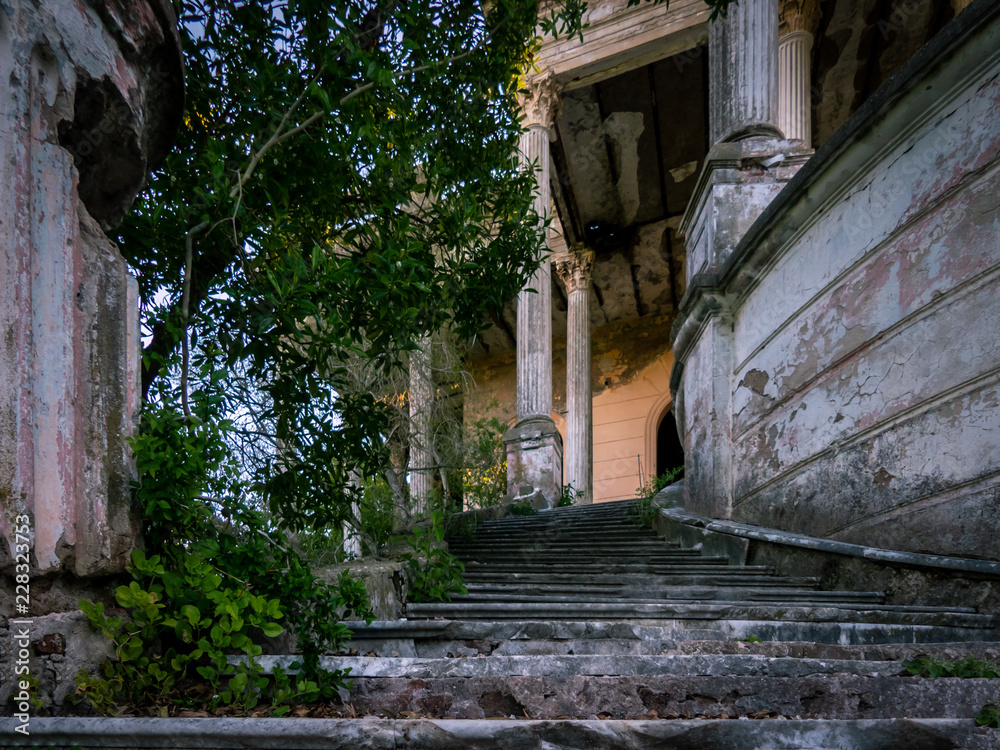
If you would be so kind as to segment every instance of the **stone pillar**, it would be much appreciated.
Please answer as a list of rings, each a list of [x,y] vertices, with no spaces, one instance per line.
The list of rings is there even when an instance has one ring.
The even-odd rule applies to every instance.
[[[686,268],[688,289],[711,281],[726,265],[745,233],[811,154],[807,143],[784,139],[778,126],[778,0],[740,0],[739,5],[729,5],[728,19],[710,25],[710,128],[712,144],[697,188],[681,220],[680,229],[688,249]],[[675,332],[673,340],[675,363],[670,385],[675,403],[685,403],[683,418],[678,424],[685,450],[685,496],[688,509],[708,516],[729,517],[732,499],[732,454],[730,421],[722,415],[731,414],[731,383],[736,357],[728,311],[731,301],[719,295],[704,318]]]
[[[779,127],[787,140],[801,142],[806,146],[812,146],[811,117],[810,56],[813,40],[812,34],[802,29],[796,29],[783,36],[779,43]]]
[[[561,494],[562,476],[561,440],[551,416],[552,396],[551,263],[546,257],[518,298],[517,330],[517,423],[505,436],[508,461],[508,491],[517,494],[540,495],[539,505],[553,507]],[[561,107],[560,88],[550,72],[529,81],[526,94],[520,98],[526,130],[521,136],[520,153],[525,168],[534,168],[537,181],[534,206],[541,222],[548,216],[550,197],[549,175],[550,165],[549,142],[552,136],[552,127]]]
[[[709,38],[710,92],[710,137],[713,145],[722,141],[731,141],[752,135],[779,135],[777,98],[778,66],[777,54],[778,0],[742,0],[737,4],[729,4],[727,17],[710,24]]]
[[[435,391],[431,363],[431,338],[428,334],[417,341],[418,348],[411,353],[409,369],[409,412],[410,416],[409,481],[410,513],[416,517],[427,513],[427,500],[432,489],[433,475],[434,456],[432,426],[432,413],[435,401]]]
[[[362,556],[362,546],[360,532],[350,521],[345,521],[342,528],[344,538],[342,548],[346,559],[355,559]],[[359,470],[355,469],[351,473],[348,490],[352,498],[351,507],[352,518],[360,522],[360,505],[358,501],[363,493],[363,481]]]
[[[137,286],[116,246],[106,236],[121,220],[149,173],[171,147],[183,110],[183,77],[173,4],[165,0],[95,0],[79,3],[38,3],[27,0],[7,0],[0,11],[0,217],[4,238],[0,246],[0,477],[0,571],[14,570],[15,527],[28,526],[30,564],[37,575],[103,576],[123,571],[139,533],[129,487],[134,475],[127,439],[133,434],[139,407],[139,339]],[[84,584],[70,578],[67,597],[33,600],[33,615],[76,604],[71,587]],[[0,604],[0,617],[13,603],[12,597]]]
[[[566,392],[567,405],[566,432],[566,482],[580,493],[578,503],[588,504],[593,502],[593,417],[591,372],[592,368],[590,320],[590,285],[595,253],[577,245],[571,253],[556,260],[556,269],[565,285],[568,294]]]

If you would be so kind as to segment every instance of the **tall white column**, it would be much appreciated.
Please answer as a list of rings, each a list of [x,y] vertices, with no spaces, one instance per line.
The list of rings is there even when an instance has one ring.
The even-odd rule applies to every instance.
[[[807,30],[795,29],[780,38],[778,52],[779,57],[778,98],[779,127],[786,139],[800,141],[807,147],[811,146],[811,113],[810,62],[813,37]]]
[[[594,253],[581,246],[575,246],[570,254],[556,259],[556,269],[566,287],[568,297],[566,391],[567,396],[566,441],[566,482],[581,494],[576,498],[577,503],[593,503],[593,445],[592,368],[590,319],[590,286],[594,257]]]
[[[776,135],[778,122],[777,99],[778,62],[777,58],[778,0],[741,0],[738,4],[729,4],[727,17],[710,24],[709,36],[710,92],[710,131],[712,144],[739,139],[751,135]]]
[[[552,405],[551,263],[546,257],[518,298],[517,329],[517,413],[519,419],[539,415],[550,416]],[[534,199],[534,208],[541,222],[548,216],[550,201],[550,156],[549,143],[552,137],[552,126],[561,106],[558,87],[551,75],[531,82],[521,104],[527,130],[521,135],[520,146],[522,163],[529,169],[534,164],[537,189]]]
[[[410,358],[409,410],[410,414],[410,476],[409,480],[411,513],[416,516],[424,515],[427,510],[427,500],[432,488],[433,470],[429,468],[434,464],[433,453],[432,417],[435,395],[431,363],[431,336],[422,337],[417,343],[419,348],[412,352]]]
[[[540,507],[554,505],[561,494],[562,474],[562,456],[561,441],[551,416],[552,397],[551,263],[546,256],[518,299],[517,324],[517,423],[505,436],[508,465],[508,491],[516,495],[531,494]],[[534,170],[537,185],[533,204],[541,224],[548,215],[550,196],[549,170],[550,162],[549,143],[552,137],[552,128],[561,107],[560,88],[552,73],[530,79],[520,102],[526,130],[521,136],[520,153],[523,166]]]

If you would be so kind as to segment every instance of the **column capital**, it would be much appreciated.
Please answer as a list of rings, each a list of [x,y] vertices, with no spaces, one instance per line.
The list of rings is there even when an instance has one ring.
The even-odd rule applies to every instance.
[[[556,269],[568,292],[585,289],[589,286],[595,257],[594,252],[581,245],[576,244],[571,247],[571,252],[553,258]]]
[[[779,24],[779,39],[794,32],[805,32],[813,36],[819,22],[821,13],[819,3],[814,0],[783,0],[780,5]]]
[[[547,129],[552,128],[562,109],[562,86],[551,71],[545,71],[528,78],[524,87],[518,94],[518,101],[524,117],[524,124],[526,128],[539,127]]]

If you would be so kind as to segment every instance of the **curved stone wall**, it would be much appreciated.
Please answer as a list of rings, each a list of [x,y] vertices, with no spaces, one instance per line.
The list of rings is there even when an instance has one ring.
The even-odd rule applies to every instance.
[[[982,2],[964,12],[877,93],[788,184],[746,234],[720,272],[693,277],[675,337],[674,387],[682,404],[687,471],[687,506],[693,512],[851,542],[920,552],[999,559],[1000,511],[1000,120],[1000,16],[997,4]]]

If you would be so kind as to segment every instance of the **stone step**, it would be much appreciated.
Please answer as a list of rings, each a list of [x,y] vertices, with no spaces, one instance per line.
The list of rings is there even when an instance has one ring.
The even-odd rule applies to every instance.
[[[746,600],[780,602],[821,601],[825,602],[836,601],[865,602],[883,604],[886,596],[880,592],[835,592],[808,590],[791,587],[783,587],[772,589],[753,588],[676,586],[651,589],[647,587],[633,587],[609,584],[588,587],[587,595],[601,599],[610,598],[688,601]],[[583,596],[578,586],[545,584],[533,587],[529,595],[524,594],[523,587],[504,583],[467,583],[468,597],[506,597],[508,601],[517,601],[521,596]]]
[[[768,586],[773,585],[803,587],[818,586],[818,579],[809,577],[795,578],[779,578],[772,575],[748,573],[738,568],[719,567],[705,572],[680,572],[672,574],[659,573],[655,574],[567,573],[557,573],[550,575],[542,573],[518,573],[470,563],[466,568],[465,582],[493,582],[516,583],[533,586],[538,584],[553,583],[571,584],[583,587],[608,583],[629,583],[642,586],[654,587],[691,585],[696,586]]]
[[[526,550],[503,552],[492,550],[480,552],[456,552],[456,557],[464,563],[515,565],[519,568],[522,562],[534,565],[550,565],[573,566],[588,565],[601,566],[614,565],[663,566],[686,565],[703,565],[707,562],[718,564],[727,564],[728,560],[724,558],[719,559],[705,558],[695,555],[647,554],[630,554],[626,552],[611,554],[589,555],[581,552],[541,550]]]
[[[350,645],[362,654],[373,650],[381,654],[396,651],[403,656],[475,656],[484,651],[513,654],[528,653],[598,653],[699,653],[707,649],[728,653],[727,648],[776,655],[805,652],[820,658],[857,658],[842,649],[900,648],[955,648],[970,643],[1000,643],[1000,626],[991,629],[898,623],[889,625],[851,621],[801,622],[745,619],[633,621],[575,620],[410,620],[347,623],[353,634]]]
[[[445,718],[553,718],[599,716],[611,719],[628,719],[655,711],[657,716],[724,718],[777,716],[834,719],[882,719],[898,717],[901,713],[914,718],[972,718],[997,697],[995,681],[983,679],[941,681],[910,677],[880,677],[848,675],[818,675],[803,677],[698,676],[646,675],[607,677],[583,676],[559,677],[517,676],[427,679],[354,677],[349,702],[355,711],[365,714],[382,713],[394,717],[408,711]]]
[[[599,559],[574,563],[549,563],[521,562],[514,560],[491,562],[470,561],[466,566],[468,572],[481,571],[511,573],[592,574],[685,574],[712,573],[724,568],[727,575],[770,575],[774,570],[763,566],[729,566],[727,559],[722,557],[716,558],[702,557],[690,561],[682,560],[660,563],[620,562],[605,562]]]
[[[468,546],[480,547],[497,545],[510,546],[553,546],[557,545],[594,547],[604,549],[620,549],[635,545],[654,547],[664,551],[675,551],[684,549],[677,544],[665,542],[657,537],[644,535],[578,534],[532,534],[526,533],[522,535],[506,535],[493,538],[485,537],[475,537],[471,539],[461,539],[451,538],[447,539],[449,548]]]
[[[696,556],[700,554],[700,550],[686,549],[669,545],[655,539],[629,541],[626,547],[620,540],[573,540],[540,538],[533,536],[527,536],[522,540],[505,540],[490,541],[474,540],[469,542],[461,541],[449,541],[449,549],[454,552],[461,550],[512,550],[533,549],[574,550],[588,551],[592,554],[611,552],[647,552],[651,553]]]
[[[763,598],[743,597],[728,599],[720,594],[711,598],[639,597],[580,594],[533,593],[520,595],[504,593],[474,592],[466,595],[454,595],[449,603],[505,602],[510,603],[522,602],[532,604],[542,603],[575,604],[584,607],[590,604],[619,604],[623,606],[640,605],[698,605],[716,607],[750,605],[764,605],[774,607],[818,607],[833,606],[845,608],[875,610],[889,612],[907,612],[955,614],[975,614],[975,610],[967,608],[904,606],[882,604],[879,595],[871,598],[823,596],[823,592],[816,592],[811,596],[796,597],[792,596]]]
[[[330,670],[350,670],[350,678],[405,678],[425,680],[449,678],[518,677],[568,677],[583,676],[612,677],[673,676],[678,677],[747,677],[798,678],[825,675],[845,675],[876,678],[905,677],[917,682],[922,678],[912,678],[900,660],[814,658],[806,656],[775,657],[756,654],[611,655],[589,654],[559,655],[503,655],[494,653],[473,658],[451,657],[437,658],[366,656],[321,656],[321,667]],[[261,656],[257,660],[269,674],[277,664],[287,671],[294,672],[291,666],[300,656]]]
[[[611,526],[620,526],[636,528],[644,528],[637,518],[624,513],[608,514],[567,515],[550,513],[544,513],[531,516],[510,516],[500,519],[481,522],[476,527],[477,531],[508,528],[583,527],[595,527],[601,524]]]
[[[650,713],[645,718],[629,720],[585,719],[536,720],[520,719],[467,720],[415,718],[214,718],[208,721],[196,718],[31,718],[31,744],[43,747],[75,747],[85,750],[116,748],[163,750],[169,748],[257,748],[261,750],[288,750],[292,748],[324,748],[328,750],[394,750],[405,747],[411,750],[508,750],[515,748],[614,750],[662,750],[666,748],[721,748],[747,750],[751,748],[849,748],[859,750],[962,748],[966,750],[995,750],[1000,744],[1000,730],[979,728],[971,718],[838,720],[832,719],[802,719],[739,721],[716,719],[676,719],[664,722]],[[0,718],[0,738],[15,738],[16,719]]]
[[[774,620],[804,622],[857,622],[879,624],[939,625],[944,626],[988,629],[997,627],[997,617],[958,611],[866,605],[855,607],[843,603],[816,605],[783,605],[743,602],[702,603],[698,602],[677,602],[635,603],[627,601],[600,602],[517,602],[515,607],[509,602],[458,601],[445,603],[411,603],[406,605],[407,618],[498,620],[672,620],[681,619]]]
[[[901,661],[928,656],[943,660],[954,660],[971,656],[992,661],[1000,661],[1000,643],[989,642],[931,643],[877,643],[842,645],[838,643],[782,641],[763,641],[746,636],[741,640],[671,640],[677,633],[676,629],[648,627],[643,638],[608,637],[612,631],[599,632],[595,637],[543,638],[497,640],[486,637],[455,640],[445,635],[441,638],[356,638],[349,644],[352,655],[388,657],[399,656],[431,659],[506,656],[550,656],[571,655],[616,656],[669,656],[750,655],[768,659],[801,658],[821,660],[870,661]],[[775,623],[755,623],[753,629],[763,634],[774,628]],[[813,625],[811,635],[830,629],[830,624]],[[846,626],[839,626],[841,634],[852,633]],[[860,628],[873,626],[855,626],[854,635],[861,633]],[[693,632],[689,630],[682,634],[689,637]],[[510,623],[494,623],[498,627]],[[786,626],[780,632],[789,633]]]

